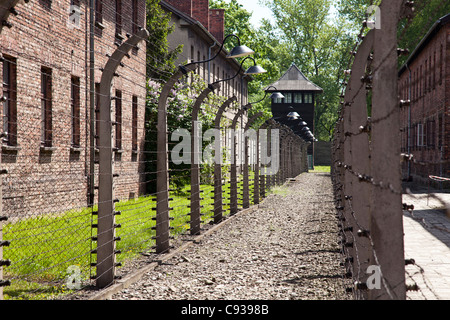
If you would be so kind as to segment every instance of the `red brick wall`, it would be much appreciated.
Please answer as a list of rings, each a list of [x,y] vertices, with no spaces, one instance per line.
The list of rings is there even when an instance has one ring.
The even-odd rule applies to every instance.
[[[10,29],[4,28],[0,36],[0,52],[17,60],[17,149],[2,147],[2,167],[8,170],[9,174],[3,176],[3,209],[8,216],[64,211],[72,208],[85,207],[87,202],[87,183],[89,164],[89,83],[87,77],[89,70],[85,23],[86,1],[81,1],[81,17],[79,29],[69,27],[67,23],[70,0],[53,0],[50,7],[43,5],[44,1],[34,1],[16,6],[19,16],[12,16],[8,19],[14,26]],[[114,79],[113,89],[122,90],[123,99],[122,106],[123,118],[122,133],[124,150],[114,163],[116,173],[120,174],[115,183],[116,198],[127,198],[130,193],[138,195],[141,187],[139,173],[142,154],[135,155],[131,151],[131,120],[132,96],[138,96],[138,122],[139,150],[143,149],[144,137],[145,85],[145,42],[140,42],[140,48],[123,61],[126,66],[118,68],[119,77]],[[95,36],[95,82],[100,82],[101,70],[108,58],[105,54],[111,54],[117,48],[114,44],[115,38],[115,0],[103,0],[103,23],[106,28]],[[46,67],[52,69],[52,150],[41,150],[40,145],[41,94],[41,67]],[[70,92],[72,75],[80,78],[80,141],[81,147],[78,151],[71,148],[71,107]],[[132,33],[131,0],[122,0],[123,5],[122,34]],[[138,25],[145,26],[145,0],[138,0]]]
[[[400,99],[409,100],[409,90],[411,90],[411,134],[413,141],[411,145],[411,152],[418,163],[411,165],[411,174],[419,178],[425,178],[429,175],[437,175],[450,176],[450,166],[445,163],[441,165],[441,156],[443,161],[450,161],[450,114],[448,110],[450,94],[450,25],[446,25],[436,34],[410,64],[411,76],[411,85],[409,85],[410,74],[408,68],[401,74],[399,81]],[[402,152],[407,152],[408,107],[403,107],[401,111],[401,121]],[[425,145],[419,146],[417,142],[417,124],[425,125]],[[406,178],[406,163],[403,170]]]
[[[190,16],[192,16],[192,0],[166,0],[166,2],[182,12]]]
[[[209,0],[192,0],[192,17],[198,21],[207,29],[209,28]]]
[[[209,30],[212,35],[221,43],[223,42],[224,36],[224,22],[225,22],[224,18],[225,10],[223,9],[210,9],[209,16],[210,14],[209,21]]]
[[[209,0],[167,0],[166,2],[182,12],[190,16],[198,21],[220,42],[222,42],[224,37],[224,9],[209,9]]]

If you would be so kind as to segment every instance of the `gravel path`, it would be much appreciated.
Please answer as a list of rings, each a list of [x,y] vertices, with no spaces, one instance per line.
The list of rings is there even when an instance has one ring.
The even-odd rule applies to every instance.
[[[337,243],[337,225],[332,195],[330,176],[324,173],[305,173],[300,175],[288,186],[279,188],[276,193],[269,196],[255,211],[239,214],[222,227],[203,239],[199,244],[194,244],[184,251],[158,266],[129,287],[112,296],[112,300],[133,299],[166,299],[215,300],[219,299],[236,300],[246,299],[269,300],[304,299],[350,299],[345,290],[342,279],[344,271],[340,264],[340,255]]]

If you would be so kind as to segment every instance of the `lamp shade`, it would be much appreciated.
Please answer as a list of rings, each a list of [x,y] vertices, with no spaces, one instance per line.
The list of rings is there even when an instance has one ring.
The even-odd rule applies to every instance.
[[[245,73],[245,74],[250,75],[255,74],[259,74],[267,72],[264,68],[263,68],[259,66],[255,65],[250,67],[249,67]]]
[[[307,126],[307,123],[304,121],[302,121],[297,125],[302,126]]]
[[[271,94],[270,98],[273,99],[283,99],[284,97],[284,95],[279,92],[275,92]]]
[[[227,56],[227,58],[237,58],[247,56],[255,53],[253,50],[244,45],[241,45],[234,47],[231,51]]]
[[[289,118],[294,118],[298,119],[300,116],[297,112],[293,111],[292,111],[288,113],[287,116]]]

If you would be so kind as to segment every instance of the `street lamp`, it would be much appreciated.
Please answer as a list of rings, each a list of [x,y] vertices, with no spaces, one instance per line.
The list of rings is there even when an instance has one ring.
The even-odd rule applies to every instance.
[[[187,67],[188,67],[195,64],[205,63],[209,62],[213,60],[219,55],[222,50],[227,39],[228,39],[233,36],[234,37],[238,40],[238,46],[234,47],[226,57],[230,59],[233,58],[237,58],[247,56],[255,53],[253,50],[244,45],[242,45],[241,46],[239,37],[233,34],[230,34],[225,37],[220,48],[214,57],[202,61],[192,62],[184,65],[180,65],[179,67],[181,71],[186,75],[189,71]]]
[[[243,59],[238,70],[235,75],[229,78],[219,80],[214,82],[210,84],[208,84],[208,86],[211,90],[215,90],[214,85],[216,84],[236,78],[242,69],[243,64],[247,59],[251,59],[253,61],[254,65],[248,68],[244,73],[244,75],[252,75],[259,74],[267,72],[265,69],[257,65],[255,60],[251,57],[245,57],[247,58]]]
[[[293,111],[292,111],[288,113],[287,116],[289,119],[290,120],[298,120],[300,116],[297,112]]]
[[[270,95],[270,99],[280,99],[284,98],[284,94],[283,96],[280,92],[274,92]],[[264,100],[270,92],[267,92],[267,90],[263,98],[262,99],[252,103],[250,104],[255,104],[260,102]],[[277,90],[277,88],[273,86],[271,86],[266,89],[266,90],[270,88],[275,88],[273,89]]]

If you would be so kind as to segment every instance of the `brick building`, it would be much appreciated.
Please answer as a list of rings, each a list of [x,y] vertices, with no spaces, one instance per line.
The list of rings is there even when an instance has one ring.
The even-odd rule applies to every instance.
[[[95,79],[90,78],[90,40],[89,0],[40,0],[20,2],[14,7],[16,13],[8,17],[9,26],[2,29],[0,43],[3,102],[2,114],[3,132],[1,160],[3,168],[8,170],[8,174],[3,176],[3,211],[10,217],[27,214],[52,213],[70,209],[86,207],[89,197],[90,155],[90,87],[93,82],[98,89],[101,76],[101,68],[105,66],[108,58],[127,37],[136,32],[140,26],[145,26],[145,0],[97,0],[93,24],[95,31],[93,40],[95,71]],[[145,42],[140,42],[118,70],[112,86],[112,117],[116,122],[114,127],[115,173],[120,174],[115,182],[116,196],[121,199],[138,195],[140,190],[139,170],[144,138],[145,82]]]
[[[403,106],[401,110],[401,152],[413,154],[414,162],[403,163],[403,178],[426,183],[429,175],[445,177],[450,177],[450,47],[450,13],[437,21],[411,54],[406,62],[399,71],[399,93],[401,100],[410,101],[409,105]]]
[[[161,7],[167,12],[171,14],[171,23],[174,27],[174,31],[168,35],[169,47],[174,48],[179,45],[183,45],[183,50],[175,63],[182,64],[189,62],[203,61],[215,56],[220,48],[226,36],[224,33],[224,19],[225,9],[213,9],[209,8],[209,0],[167,0],[160,2]],[[197,74],[207,83],[211,83],[224,79],[228,79],[238,74],[234,79],[222,82],[220,87],[214,93],[228,98],[236,95],[237,101],[223,113],[223,119],[228,119],[230,124],[235,115],[237,110],[248,103],[248,82],[252,80],[252,76],[244,74],[244,70],[240,68],[240,61],[227,58],[228,52],[224,48],[215,59],[207,63],[198,64],[198,68],[193,72]],[[231,147],[231,135],[225,135],[222,142],[224,147]],[[248,119],[245,112],[239,122],[238,120],[238,127],[243,127]]]
[[[224,35],[224,9],[213,9],[209,8],[209,0],[168,0],[160,2],[161,7],[166,11],[171,13],[171,22],[176,29],[168,36],[169,46],[173,48],[180,44],[183,44],[183,52],[180,54],[176,63],[181,64],[194,61],[202,61],[214,56],[221,45],[226,35]],[[223,79],[227,79],[239,72],[240,64],[236,59],[227,59],[225,55],[229,54],[226,50],[222,50],[218,57],[212,61],[208,63],[199,64],[196,72],[206,83],[210,83]],[[217,93],[229,97],[235,94],[241,106],[247,104],[248,86],[251,76],[244,76],[244,70],[241,70],[238,76],[234,79],[222,83],[220,88]]]

